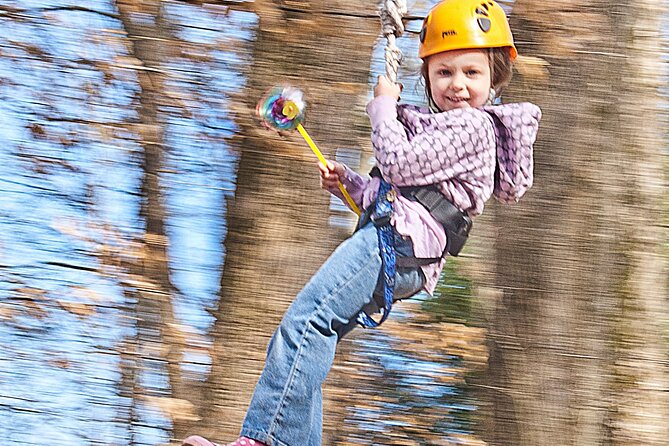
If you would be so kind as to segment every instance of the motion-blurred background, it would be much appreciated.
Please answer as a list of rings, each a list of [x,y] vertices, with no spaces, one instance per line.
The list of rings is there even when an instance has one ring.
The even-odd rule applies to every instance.
[[[370,166],[370,130],[364,110],[377,75],[383,74],[383,49],[376,1],[344,0],[1,0],[0,5],[0,440],[8,445],[165,445],[196,432],[221,442],[234,440],[263,360],[268,338],[294,295],[351,228],[355,218],[319,188],[315,158],[297,134],[275,134],[258,126],[254,105],[270,86],[290,84],[305,90],[309,104],[305,126],[327,156],[338,157],[364,173]],[[397,304],[392,320],[378,330],[359,330],[340,344],[339,357],[326,389],[325,445],[471,445],[520,446],[569,445],[665,445],[669,443],[669,302],[667,294],[667,1],[505,1],[521,56],[505,101],[533,101],[545,113],[535,149],[535,186],[518,206],[489,205],[475,225],[474,234],[462,257],[451,260],[436,294]],[[398,41],[406,56],[399,74],[405,102],[422,102],[416,32],[434,0],[410,0],[406,34]]]

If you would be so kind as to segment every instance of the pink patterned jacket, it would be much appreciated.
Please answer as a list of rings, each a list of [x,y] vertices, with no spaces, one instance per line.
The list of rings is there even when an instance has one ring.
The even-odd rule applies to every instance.
[[[486,201],[492,196],[505,203],[517,202],[533,184],[533,144],[536,138],[541,112],[538,107],[530,103],[519,103],[453,110],[441,113],[432,113],[428,109],[409,105],[398,105],[392,96],[378,96],[368,104],[367,111],[372,127],[372,141],[378,166],[385,179],[395,186],[416,186],[437,184],[446,198],[471,217],[482,213]],[[400,196],[395,203],[392,223],[398,233],[411,238],[416,257],[439,257],[446,246],[446,236],[442,228],[421,205]],[[379,180],[357,174],[348,168],[342,182],[356,203],[364,209],[374,203]],[[426,279],[425,290],[431,294],[434,290],[444,263],[444,261],[423,267]],[[338,189],[330,191],[339,196]]]

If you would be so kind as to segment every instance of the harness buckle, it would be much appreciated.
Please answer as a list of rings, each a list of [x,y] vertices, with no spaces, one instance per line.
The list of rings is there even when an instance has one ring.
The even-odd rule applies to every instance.
[[[390,213],[385,213],[381,215],[377,215],[373,213],[372,212],[371,219],[375,226],[380,227],[385,226],[390,224],[391,216],[392,216],[392,212],[388,212]]]

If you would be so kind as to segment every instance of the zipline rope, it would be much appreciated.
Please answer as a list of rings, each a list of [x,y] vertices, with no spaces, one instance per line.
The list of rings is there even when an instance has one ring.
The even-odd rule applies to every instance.
[[[396,253],[394,243],[395,232],[390,222],[393,211],[393,205],[395,194],[391,184],[381,178],[373,211],[372,219],[377,227],[377,233],[382,264],[383,278],[383,306],[380,310],[382,315],[379,321],[374,320],[363,310],[358,314],[357,322],[364,327],[369,328],[377,327],[383,323],[390,314],[394,298],[394,291],[396,272]],[[385,52],[386,70],[386,76],[393,82],[397,82],[397,74],[402,58],[402,53],[396,45],[396,38],[401,36],[404,30],[402,18],[407,11],[406,0],[384,0],[380,13],[382,25],[382,31],[387,40]]]
[[[401,50],[396,46],[396,38],[400,37],[404,31],[404,26],[402,20],[403,16],[407,13],[407,7],[406,0],[384,0],[380,11],[380,15],[382,24],[382,33],[387,40],[387,44],[385,50],[386,76],[393,82],[397,82],[397,73],[403,57]]]

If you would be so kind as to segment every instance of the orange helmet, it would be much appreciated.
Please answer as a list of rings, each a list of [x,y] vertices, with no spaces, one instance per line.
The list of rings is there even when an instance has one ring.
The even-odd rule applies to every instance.
[[[425,18],[420,35],[420,41],[419,56],[423,59],[431,55],[450,50],[480,48],[509,47],[510,57],[515,60],[517,53],[507,18],[502,8],[494,0],[443,0],[434,7]]]

